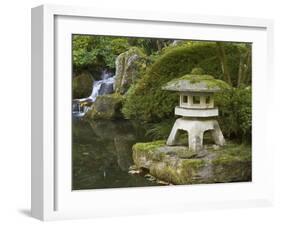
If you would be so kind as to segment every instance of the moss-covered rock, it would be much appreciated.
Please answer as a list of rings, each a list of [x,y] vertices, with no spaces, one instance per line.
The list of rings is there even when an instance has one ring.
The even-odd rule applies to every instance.
[[[132,84],[136,82],[136,81],[141,75],[146,67],[146,57],[139,48],[135,47],[132,47],[132,48],[125,52],[119,55],[116,60],[116,78],[114,86],[115,92],[122,94],[126,93]]]
[[[73,99],[85,98],[86,97],[90,96],[91,92],[92,92],[93,82],[92,76],[89,73],[85,72],[84,72],[79,75],[75,76],[73,79],[72,85],[73,95]]]
[[[243,181],[251,181],[251,147],[242,145],[233,144],[229,144],[222,148],[217,149],[211,146],[200,152],[196,153],[191,151],[185,146],[166,146],[164,141],[155,141],[148,143],[138,143],[133,146],[133,158],[135,165],[139,168],[144,168],[148,169],[150,174],[159,179],[174,184],[187,184],[210,183],[234,182]]]
[[[123,97],[119,94],[111,94],[109,95],[104,95],[98,96],[93,104],[92,109],[87,112],[86,114],[86,118],[91,120],[104,119],[116,119],[122,117],[121,110]]]
[[[206,74],[211,74],[217,79],[223,79],[223,74],[221,68],[221,64],[217,52],[217,44],[209,42],[199,43],[200,42],[187,46],[178,46],[167,50],[161,55],[157,59],[147,70],[145,74],[138,80],[136,84],[129,89],[122,111],[127,119],[137,119],[150,122],[153,121],[158,121],[173,116],[175,107],[178,101],[178,96],[167,91],[161,89],[162,86],[173,79],[178,78],[186,74],[189,74],[193,68],[200,67],[204,70]],[[236,76],[238,73],[239,60],[240,52],[238,47],[234,44],[227,44],[225,47],[226,54],[230,62],[229,66],[231,75]]]

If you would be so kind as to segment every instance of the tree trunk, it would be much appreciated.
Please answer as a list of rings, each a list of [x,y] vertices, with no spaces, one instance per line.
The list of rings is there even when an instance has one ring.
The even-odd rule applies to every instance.
[[[240,53],[240,59],[238,75],[237,85],[238,89],[241,85],[241,84],[245,84],[247,79],[247,74],[251,61],[251,49],[248,49],[246,53],[243,56],[243,53]]]
[[[156,43],[158,51],[160,52],[162,48],[162,45],[160,40],[156,40]]]
[[[227,58],[226,56],[224,47],[222,43],[220,42],[216,42],[216,43],[218,47],[218,51],[221,64],[222,70],[224,76],[224,80],[230,85],[232,86],[231,78],[230,75],[228,66],[227,62]]]
[[[241,84],[242,76],[243,78],[244,68],[244,58],[242,53],[240,51],[240,58],[238,72],[237,84],[237,88],[239,88]]]
[[[241,79],[241,83],[246,83],[247,77],[247,73],[249,69],[251,62],[251,48],[249,48],[246,55],[245,60],[246,61],[244,65],[243,72]]]

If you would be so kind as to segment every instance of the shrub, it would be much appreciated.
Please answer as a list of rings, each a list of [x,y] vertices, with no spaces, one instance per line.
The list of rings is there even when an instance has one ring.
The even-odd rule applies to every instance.
[[[128,91],[122,111],[126,118],[132,119],[136,119],[148,122],[154,121],[159,121],[164,118],[168,118],[173,115],[173,112],[178,100],[178,95],[161,89],[161,86],[173,79],[189,73],[195,67],[201,67],[207,74],[211,74],[216,78],[222,78],[220,62],[217,56],[217,47],[215,43],[211,42],[198,42],[191,45],[185,45],[177,47],[167,48],[164,52],[150,67],[142,78],[133,86]],[[231,59],[236,57],[239,53],[238,47],[233,44],[225,44],[226,53],[230,58],[229,62],[231,62],[230,71],[238,71],[238,63],[232,63]]]
[[[251,128],[252,130],[252,116],[251,93],[251,87],[245,88],[233,88],[225,91],[221,93],[216,94],[215,98],[215,102],[219,108],[220,115],[218,118],[222,130],[224,135],[228,138],[235,138],[243,142],[250,142],[252,133]]]
[[[165,139],[165,141],[168,137],[172,129],[173,125],[175,121],[175,119],[173,118],[165,120],[164,120],[160,122],[156,123],[151,123],[147,125],[147,128],[145,136],[146,136],[153,140]]]

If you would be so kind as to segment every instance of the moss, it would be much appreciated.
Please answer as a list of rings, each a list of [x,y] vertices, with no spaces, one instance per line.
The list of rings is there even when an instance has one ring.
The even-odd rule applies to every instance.
[[[115,92],[122,94],[125,94],[132,84],[134,84],[144,73],[146,66],[147,57],[146,56],[140,49],[136,47],[132,47],[127,51],[119,55],[116,60],[116,71],[115,88]]]
[[[184,182],[180,175],[179,175],[175,169],[176,168],[171,167],[171,166],[166,165],[162,167],[161,166],[159,171],[159,167],[151,167],[150,172],[153,176],[154,175],[161,180],[165,181],[169,183],[176,184],[183,184]]]
[[[204,160],[200,159],[193,159],[195,153],[188,150],[188,148],[181,146],[170,147],[165,149],[165,141],[159,140],[161,141],[157,141],[145,143],[138,143],[133,146],[133,158],[136,165],[140,167],[148,168],[151,174],[156,177],[167,182],[175,184],[179,184],[194,183],[193,178],[197,175],[199,170],[204,166]],[[179,158],[179,160],[174,161],[174,160]]]
[[[133,145],[132,149],[133,151],[133,155],[132,153],[133,160],[136,166],[140,168],[145,168],[149,169],[151,167],[151,163],[153,163],[153,161],[162,161],[164,156],[160,153],[155,152],[156,149],[160,147],[165,146],[165,141],[164,141],[160,140],[162,141],[157,141],[146,143],[138,143],[134,145]]]
[[[251,181],[252,176],[252,172],[251,168],[252,168],[251,146],[243,144],[239,145],[235,144],[229,144],[224,147],[218,150],[214,151],[217,157],[212,161],[214,176],[213,182],[225,182],[246,181]]]
[[[96,100],[93,105],[92,109],[86,113],[86,118],[90,120],[105,119],[115,119],[120,118],[122,117],[121,110],[123,98],[121,95],[117,94],[113,94],[109,95],[106,95],[98,96]]]
[[[185,170],[190,169],[197,170],[204,166],[205,165],[205,161],[202,159],[185,159],[187,160],[183,160],[182,163],[182,169]]]
[[[155,161],[164,161],[164,160],[166,156],[166,154],[162,152],[155,152],[152,156],[152,160]]]
[[[185,149],[181,148],[177,149],[176,148],[171,152],[167,152],[167,154],[172,156],[176,156],[182,159],[187,159],[195,157],[197,154],[196,152],[188,149],[188,147],[184,148]],[[182,147],[181,145],[180,147]]]
[[[213,76],[209,75],[200,75],[188,74],[178,78],[174,79],[166,84],[169,85],[175,85],[175,86],[182,81],[188,81],[192,84],[200,83],[204,83],[209,88],[213,88],[217,87],[221,89],[227,89],[231,87],[225,82],[221,80],[216,79],[215,80]]]
[[[146,143],[138,143],[133,146],[133,150],[144,152],[153,151],[155,149],[165,145],[165,141],[163,140],[157,140],[159,141],[155,141]]]
[[[167,163],[165,164],[160,163],[153,165],[150,169],[150,173],[160,179],[173,184],[188,184],[197,183],[194,179],[198,174],[200,170],[204,165],[204,160],[196,159],[188,159],[190,160],[185,160],[175,166],[175,165]]]
[[[213,163],[219,164],[226,163],[234,161],[251,161],[251,147],[250,145],[240,144],[242,145],[233,144],[229,144],[224,147],[220,149],[212,151],[218,154],[219,154],[217,158],[213,160],[215,162]]]
[[[197,182],[196,178],[200,171],[205,165],[206,164],[206,160],[200,159],[185,159],[187,160],[183,160],[181,164],[181,175],[183,183],[184,184],[188,184],[197,183]]]
[[[205,74],[205,72],[202,68],[198,67],[194,68],[193,68],[191,72],[192,75],[201,75]]]
[[[72,86],[73,98],[74,99],[84,98],[90,96],[92,90],[93,84],[93,80],[90,74],[85,72],[73,78]]]
[[[186,184],[209,183],[234,182],[237,181],[251,181],[251,147],[247,145],[239,145],[231,143],[219,149],[215,149],[210,146],[204,155],[199,157],[198,153],[190,152],[186,146],[166,146],[164,141],[153,141],[155,142],[143,143],[138,143],[133,146],[133,160],[137,167],[141,168],[145,168],[149,170],[150,174],[161,180],[174,184]]]

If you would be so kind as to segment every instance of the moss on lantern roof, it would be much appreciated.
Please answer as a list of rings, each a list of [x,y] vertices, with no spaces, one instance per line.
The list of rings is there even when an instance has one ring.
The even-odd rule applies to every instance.
[[[213,76],[204,74],[193,74],[195,71],[198,72],[200,71],[193,69],[192,74],[188,74],[178,78],[172,80],[162,87],[163,90],[173,91],[188,92],[217,92],[221,90],[221,89],[225,89],[229,88],[229,85],[225,82],[221,80],[216,79],[215,80]]]

